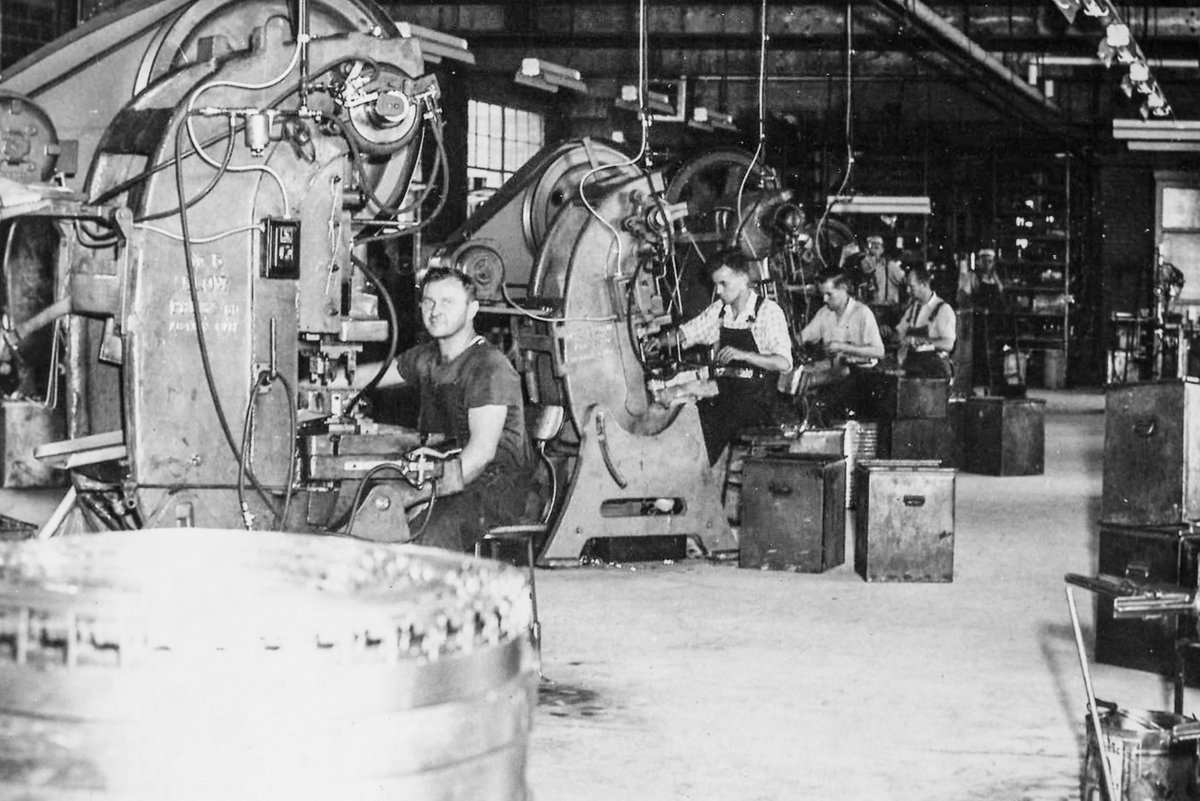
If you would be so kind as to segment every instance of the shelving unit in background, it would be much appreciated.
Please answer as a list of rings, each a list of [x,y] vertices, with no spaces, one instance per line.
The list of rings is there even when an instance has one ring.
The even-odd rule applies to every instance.
[[[1072,233],[1071,228],[1071,159],[1065,154],[1020,159],[996,158],[993,163],[994,189],[994,239],[997,252],[997,270],[1004,283],[1003,303],[989,331],[989,352],[994,356],[1006,347],[1027,355],[1026,384],[1059,388],[1065,383],[1071,328]]]

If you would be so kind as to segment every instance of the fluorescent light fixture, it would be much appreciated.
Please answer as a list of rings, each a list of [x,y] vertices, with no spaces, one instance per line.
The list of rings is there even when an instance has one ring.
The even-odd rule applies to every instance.
[[[417,39],[420,45],[423,57],[426,62],[436,64],[441,63],[445,58],[473,65],[476,63],[475,56],[469,50],[467,40],[407,22],[398,21],[396,24],[402,38],[410,38]]]
[[[827,201],[830,213],[855,214],[891,214],[902,215],[906,214],[925,215],[932,214],[931,201],[928,196],[881,196],[859,195],[827,196]]]
[[[1144,82],[1150,80],[1150,72],[1149,65],[1143,60],[1139,60],[1130,64],[1129,73],[1129,77],[1135,82]]]
[[[1131,141],[1127,143],[1129,151],[1187,152],[1200,152],[1200,142],[1146,141]]]
[[[1140,121],[1128,119],[1113,119],[1113,138],[1123,140],[1160,141],[1200,141],[1200,121],[1191,120]]]
[[[551,92],[557,92],[561,87],[587,94],[588,88],[579,71],[549,62],[539,58],[524,58],[514,78],[516,83]]]
[[[660,114],[674,114],[676,110],[670,101],[670,97],[666,94],[647,90],[644,94],[644,103],[647,111]],[[621,97],[617,99],[614,105],[618,108],[636,112],[643,111],[639,105],[639,95],[638,88],[633,85],[622,85],[621,90]]]

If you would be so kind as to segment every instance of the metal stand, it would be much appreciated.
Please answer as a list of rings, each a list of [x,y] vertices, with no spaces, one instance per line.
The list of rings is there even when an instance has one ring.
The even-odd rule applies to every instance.
[[[603,406],[593,406],[582,425],[578,456],[560,511],[538,561],[539,565],[560,566],[576,565],[588,540],[596,538],[686,535],[697,538],[708,556],[737,551],[737,541],[731,532],[721,502],[721,489],[709,465],[695,405],[682,406],[676,419],[658,435],[633,434],[616,424]]]

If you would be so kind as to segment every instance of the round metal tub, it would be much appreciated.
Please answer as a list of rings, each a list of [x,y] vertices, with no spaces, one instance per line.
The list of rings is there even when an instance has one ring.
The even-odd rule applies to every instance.
[[[1183,801],[1200,796],[1196,739],[1200,733],[1195,719],[1163,711],[1108,709],[1100,712],[1100,724],[1104,737],[1104,748],[1118,801]],[[1105,801],[1107,795],[1104,790],[1095,735],[1089,724],[1089,736],[1081,782],[1081,801]]]
[[[527,635],[531,612],[526,577],[508,566],[428,549],[295,534],[194,529],[165,529],[101,534],[0,545],[0,797],[34,800],[85,799],[233,801],[271,799],[454,799],[519,801],[526,798],[525,769],[529,729],[536,697],[536,667]]]

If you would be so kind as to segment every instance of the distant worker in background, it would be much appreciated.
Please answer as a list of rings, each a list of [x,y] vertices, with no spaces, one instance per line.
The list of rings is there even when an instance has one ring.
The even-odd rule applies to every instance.
[[[969,315],[973,313],[971,342],[967,345],[970,349],[974,383],[984,382],[989,388],[996,385],[1002,374],[1002,353],[993,347],[993,337],[1002,337],[1008,333],[1003,327],[1003,319],[994,317],[994,313],[1002,310],[1004,303],[1003,295],[1004,284],[999,274],[995,249],[986,247],[978,250],[973,268],[968,260],[960,270],[958,296],[958,307]]]
[[[914,267],[907,272],[906,282],[912,299],[897,327],[899,341],[898,360],[907,375],[920,378],[951,378],[953,374],[952,354],[956,343],[957,318],[954,310],[932,290],[930,271],[923,267]]]
[[[899,260],[886,255],[882,236],[869,236],[867,240],[867,250],[860,267],[865,279],[859,295],[860,300],[872,306],[890,306],[897,307],[903,302],[902,293],[906,276]]]
[[[801,331],[800,337],[802,345],[819,345],[828,359],[827,365],[813,370],[811,380],[801,381],[801,390],[819,387],[819,399],[835,414],[857,411],[860,407],[862,390],[856,374],[859,369],[872,366],[884,356],[885,348],[874,313],[869,307],[851,296],[851,280],[844,272],[822,273],[820,287],[825,305]]]
[[[432,340],[402,352],[379,385],[416,384],[420,398],[418,432],[431,437],[430,445],[439,449],[459,447],[465,490],[459,494],[437,498],[415,543],[457,551],[472,552],[476,541],[491,527],[519,522],[535,489],[532,452],[526,436],[522,388],[518,374],[506,356],[474,331],[474,321],[479,308],[472,279],[459,271],[436,267],[427,271],[420,286],[422,321]]]
[[[983,248],[978,251],[974,270],[960,271],[958,293],[959,305],[969,304],[977,309],[998,310],[1002,304],[1003,281],[998,274],[996,260],[996,251],[991,248]]]
[[[772,423],[777,410],[776,389],[778,374],[790,370],[792,365],[791,340],[785,314],[777,303],[758,294],[754,288],[753,263],[738,258],[723,262],[711,272],[717,300],[695,317],[660,337],[655,347],[688,348],[699,345],[712,345],[715,349],[711,373],[717,384],[718,394],[698,401],[698,410],[710,465],[715,465],[726,446],[743,429]]]

